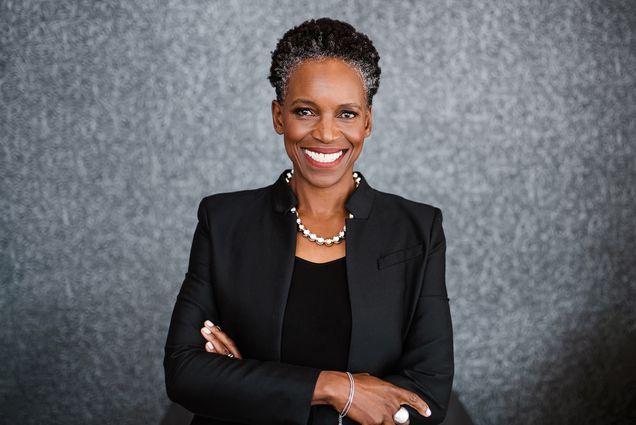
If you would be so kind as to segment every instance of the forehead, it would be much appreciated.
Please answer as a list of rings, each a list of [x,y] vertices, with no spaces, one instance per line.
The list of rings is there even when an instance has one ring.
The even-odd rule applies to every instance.
[[[309,59],[296,66],[289,76],[287,88],[287,98],[292,101],[297,98],[305,98],[317,102],[328,102],[347,103],[356,102],[362,105],[366,96],[362,79],[358,70],[340,59],[334,58]]]

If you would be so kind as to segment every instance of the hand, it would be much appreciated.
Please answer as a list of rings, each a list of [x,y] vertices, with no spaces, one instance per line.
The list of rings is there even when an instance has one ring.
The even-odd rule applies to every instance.
[[[363,425],[372,424],[395,425],[393,416],[400,408],[402,404],[410,405],[423,416],[430,416],[429,406],[416,393],[365,373],[352,374],[354,379],[355,390],[351,406],[347,414],[350,419]],[[350,383],[346,374],[342,373],[342,379],[337,391],[335,399],[331,403],[338,412],[342,412],[348,398]],[[411,421],[407,421],[404,425],[408,425]]]
[[[225,355],[230,353],[233,354],[234,358],[243,359],[233,340],[222,331],[220,327],[215,325],[210,321],[206,320],[203,327],[200,331],[202,335],[206,340],[205,349],[207,352]]]

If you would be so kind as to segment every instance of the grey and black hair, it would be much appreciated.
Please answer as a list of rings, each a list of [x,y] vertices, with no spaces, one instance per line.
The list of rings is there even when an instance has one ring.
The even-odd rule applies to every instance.
[[[283,102],[286,94],[288,78],[296,66],[308,59],[339,58],[358,70],[362,78],[366,95],[367,104],[371,105],[379,86],[381,70],[378,64],[380,57],[371,40],[364,34],[359,32],[349,23],[324,17],[319,19],[310,19],[287,31],[278,42],[275,49],[272,53],[272,62],[268,79],[276,91],[276,97],[279,102]]]

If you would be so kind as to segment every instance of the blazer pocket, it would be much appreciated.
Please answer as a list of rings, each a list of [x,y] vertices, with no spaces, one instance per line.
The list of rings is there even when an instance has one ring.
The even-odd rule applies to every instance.
[[[385,254],[379,256],[377,260],[377,265],[378,269],[382,269],[393,265],[401,263],[424,254],[424,247],[423,243],[421,243],[416,245],[408,247],[395,251]]]

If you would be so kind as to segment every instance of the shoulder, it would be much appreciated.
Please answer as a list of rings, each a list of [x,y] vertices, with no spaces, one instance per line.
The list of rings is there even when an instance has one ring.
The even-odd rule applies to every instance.
[[[372,214],[376,226],[383,229],[391,228],[391,237],[401,241],[402,245],[415,246],[424,243],[428,253],[434,252],[441,247],[445,247],[445,237],[442,222],[442,210],[433,204],[408,199],[400,195],[376,190],[376,194]]]
[[[234,191],[220,192],[208,195],[202,198],[200,202],[208,211],[213,212],[220,209],[240,209],[250,205],[263,199],[272,185],[261,187]]]
[[[409,199],[397,194],[374,189],[375,193],[375,198],[373,210],[377,214],[384,217],[388,215],[403,219],[412,219],[417,221],[426,223],[430,226],[437,220],[442,221],[442,211],[440,207],[425,202]]]
[[[272,185],[255,188],[233,191],[219,192],[205,196],[199,201],[198,212],[199,217],[204,216],[206,220],[210,217],[214,217],[214,222],[221,223],[230,223],[249,212],[265,207],[266,199]]]

